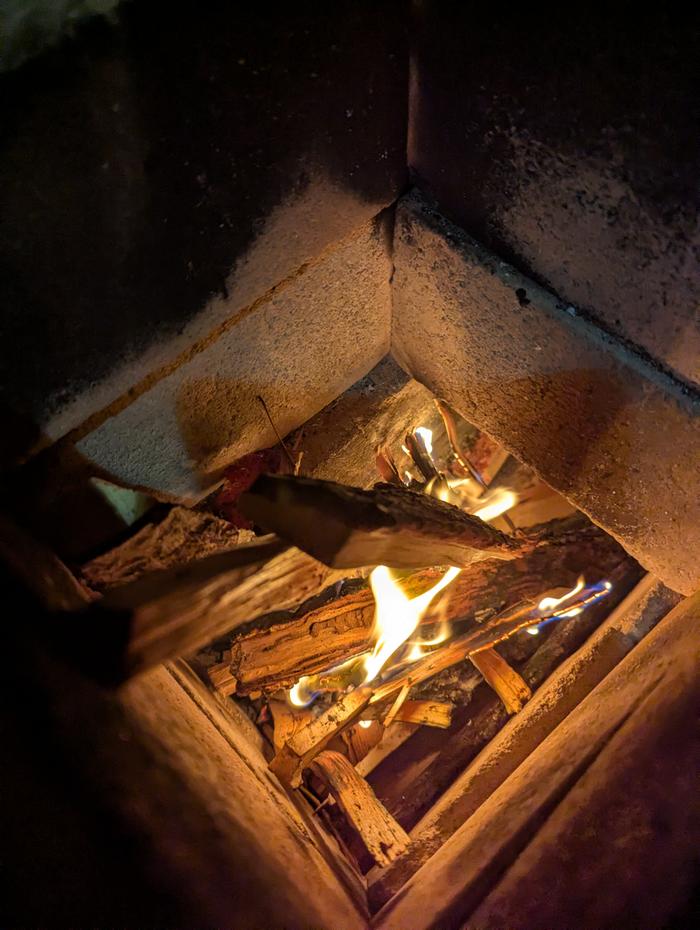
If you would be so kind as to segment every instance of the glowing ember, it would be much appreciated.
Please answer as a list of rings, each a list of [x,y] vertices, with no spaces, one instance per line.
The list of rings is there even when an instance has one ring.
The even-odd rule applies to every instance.
[[[362,728],[366,729],[372,726],[373,721],[371,720],[360,720],[358,725]]]
[[[408,598],[391,576],[389,569],[384,566],[379,566],[370,574],[370,583],[375,600],[375,633],[376,641],[373,651],[364,660],[367,683],[375,678],[389,659],[408,639],[418,626],[422,616],[438,593],[444,589],[460,572],[459,568],[450,568],[445,574],[432,588],[415,598]]]

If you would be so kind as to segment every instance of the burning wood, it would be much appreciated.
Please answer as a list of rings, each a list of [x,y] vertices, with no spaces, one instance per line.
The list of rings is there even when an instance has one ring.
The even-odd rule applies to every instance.
[[[300,786],[302,772],[336,735],[359,718],[372,697],[373,691],[372,687],[360,687],[345,695],[335,704],[288,740],[270,763],[270,768],[280,780],[294,787]]]
[[[303,676],[312,676],[309,691],[341,690],[360,683],[343,664],[369,648],[374,616],[374,598],[366,582],[362,586],[305,611],[275,614],[234,636],[231,642],[230,674],[236,681],[236,693],[245,694],[260,690],[267,694],[290,686]],[[461,572],[451,585],[441,605],[443,618],[447,623],[463,620],[481,611],[495,611],[523,599],[530,599],[563,580],[570,583],[586,567],[603,576],[607,575],[619,559],[620,547],[599,529],[577,518],[559,521],[530,536],[531,551],[516,561],[492,561],[476,563]],[[414,597],[428,590],[444,574],[440,569],[428,568],[394,580],[407,596]]]
[[[477,518],[428,496],[390,485],[379,485],[369,491],[317,479],[271,476],[262,476],[240,500],[241,508],[251,519],[280,535],[326,564],[337,568],[382,565],[398,568],[414,568],[437,564],[463,567],[484,559],[512,559],[524,551],[524,546]]]
[[[532,695],[532,691],[522,678],[502,657],[493,647],[481,651],[470,656],[471,661],[480,672],[489,685],[494,689],[501,699],[508,713],[513,714],[519,712]]]
[[[318,755],[311,765],[313,772],[327,785],[340,807],[359,834],[368,850],[378,865],[387,866],[409,846],[410,838],[379,801],[369,785],[357,772],[347,758],[340,753],[326,750]]]

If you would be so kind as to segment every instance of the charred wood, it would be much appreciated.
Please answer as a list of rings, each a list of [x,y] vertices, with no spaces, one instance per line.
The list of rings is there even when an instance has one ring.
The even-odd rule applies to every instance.
[[[276,533],[324,563],[337,568],[348,568],[383,564],[397,568],[417,568],[436,564],[463,567],[484,559],[513,559],[523,551],[523,545],[480,520],[436,499],[391,485],[379,485],[369,491],[320,480],[287,476],[261,476],[240,501],[242,510],[258,524]]]

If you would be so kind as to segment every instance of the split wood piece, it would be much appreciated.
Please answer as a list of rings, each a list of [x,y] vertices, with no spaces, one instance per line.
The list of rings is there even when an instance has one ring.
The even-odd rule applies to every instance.
[[[230,674],[235,680],[237,693],[244,694],[259,690],[266,694],[292,687],[300,677],[322,672],[369,648],[374,619],[374,603],[370,590],[364,589],[341,597],[296,617],[280,619],[278,615],[270,625],[264,624],[233,639],[231,645]],[[346,683],[336,690],[344,690]]]
[[[407,683],[401,688],[383,720],[383,724],[385,728],[388,728],[397,716],[407,698],[411,685]]]
[[[79,609],[90,603],[94,596],[81,584],[59,558],[46,546],[34,538],[7,516],[0,514],[0,557],[15,577],[19,579],[44,607],[52,611],[63,611]]]
[[[585,697],[410,880],[374,920],[377,930],[422,930],[426,927],[487,927],[514,926],[570,926],[572,921],[571,888],[573,881],[578,911],[590,901],[595,912],[585,926],[621,926],[638,906],[640,895],[653,907],[653,895],[647,899],[643,888],[650,880],[648,865],[661,850],[671,852],[687,822],[697,796],[696,776],[697,744],[688,738],[688,722],[697,715],[700,692],[697,673],[697,644],[700,633],[700,592],[682,602]],[[692,828],[680,860],[690,880],[696,843]],[[512,896],[473,912],[501,882]],[[671,871],[660,861],[664,882],[674,881],[675,855]],[[640,772],[646,776],[640,792],[629,793]],[[606,871],[588,869],[604,853]],[[523,922],[515,915],[523,902],[527,915]],[[668,921],[651,919],[643,926],[664,926]],[[564,876],[558,874],[564,855],[568,866]],[[666,890],[655,881],[654,895]],[[526,901],[534,886],[536,901]],[[694,827],[698,814],[690,815]]]
[[[532,695],[532,691],[523,679],[494,648],[489,648],[470,656],[470,660],[501,699],[506,710],[511,715],[519,712]]]
[[[425,481],[428,482],[439,478],[440,474],[429,454],[422,436],[418,433],[414,431],[408,433],[405,438],[405,445],[413,462]]]
[[[482,682],[473,692],[467,705],[456,707],[451,728],[445,732],[422,727],[389,758],[379,765],[372,773],[371,782],[376,793],[405,829],[410,830],[508,721],[509,717],[500,699],[486,683]],[[528,645],[540,643],[535,652],[517,669],[534,692],[551,673],[588,638],[638,581],[641,576],[639,565],[623,552],[620,563],[605,573],[614,586],[609,595],[574,618],[553,623],[547,635],[527,637]]]
[[[367,648],[374,620],[374,598],[365,582],[363,587],[327,601],[306,611],[303,607],[291,614],[275,613],[271,618],[261,618],[253,628],[235,635],[231,643],[231,674],[237,680],[239,693],[261,690],[266,693],[290,687],[303,675],[315,675],[343,662]],[[556,521],[533,532],[531,550],[517,560],[477,562],[463,570],[446,591],[442,603],[445,619],[452,622],[462,620],[479,612],[497,611],[522,599],[539,598],[546,590],[558,585],[572,586],[583,571],[589,572],[591,578],[605,578],[624,555],[620,545],[581,516]],[[407,596],[414,597],[431,587],[445,573],[441,568],[427,568],[396,580]]]
[[[388,870],[368,875],[370,901],[375,910],[387,902],[405,883],[449,838],[566,717],[682,598],[651,575],[646,575],[576,653],[562,663],[537,692],[520,714],[512,718],[437,801],[411,831],[412,843],[410,849]]]
[[[390,485],[379,485],[369,491],[317,479],[264,475],[240,498],[240,507],[247,516],[258,524],[277,533],[324,563],[337,568],[383,565],[398,568],[415,568],[438,564],[463,567],[484,559],[513,559],[524,551],[523,544],[514,540],[477,518],[434,498]]]
[[[275,699],[270,701],[268,705],[271,713],[274,725],[273,743],[276,752],[280,751],[285,743],[312,721],[312,711],[308,708],[293,708],[284,700]]]
[[[218,637],[277,607],[292,607],[348,574],[331,570],[298,550],[289,548],[274,537],[267,537],[256,542],[180,567],[146,576],[127,586],[110,590],[98,605],[66,624],[64,646],[95,677],[108,683],[118,683],[168,659],[190,654]],[[95,662],[95,639],[98,635],[106,640],[99,662]]]
[[[302,772],[311,762],[328,744],[336,736],[344,729],[358,719],[369,703],[372,696],[372,687],[364,686],[345,695],[330,708],[292,737],[275,756],[269,766],[271,771],[283,782],[297,788],[301,782]]]
[[[231,672],[230,661],[230,657],[229,659],[208,668],[207,673],[213,688],[222,695],[228,697],[236,692],[237,682]]]
[[[312,771],[327,784],[336,801],[360,836],[368,851],[379,866],[386,866],[398,857],[406,848],[410,841],[408,836],[381,804],[368,784],[356,771],[348,759],[340,753],[326,750],[318,755],[311,764]]]
[[[147,525],[121,545],[87,563],[82,569],[82,575],[91,587],[100,591],[129,583],[148,573],[167,569],[235,548],[245,542],[254,541],[253,533],[247,530],[238,530],[228,522],[208,513],[201,512],[180,506],[174,506],[160,523]]]
[[[446,729],[450,724],[454,705],[448,702],[429,700],[410,700],[406,699],[396,711],[393,718],[395,722],[412,723]],[[365,719],[381,718],[383,710],[375,705],[371,705],[364,714]]]
[[[375,452],[377,469],[384,482],[400,486],[404,485],[395,462],[388,449],[380,446]]]

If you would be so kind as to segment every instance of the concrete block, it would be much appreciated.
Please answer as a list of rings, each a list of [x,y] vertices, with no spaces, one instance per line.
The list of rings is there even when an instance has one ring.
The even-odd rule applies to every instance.
[[[636,356],[543,289],[477,244],[413,194],[401,200],[397,211],[394,261],[392,345],[398,361],[420,381],[451,402],[469,420],[497,440],[622,543],[630,553],[674,590],[688,594],[700,587],[700,400]]]
[[[265,299],[235,318],[215,339],[78,442],[78,451],[119,481],[147,489],[162,498],[191,502],[203,496],[212,486],[224,466],[247,452],[273,444],[276,438],[255,395],[262,395],[282,436],[303,423],[370,370],[388,351],[390,339],[390,261],[381,222],[367,223]]]
[[[501,9],[427,1],[413,5],[411,100],[409,122],[409,163],[444,212],[486,246],[599,322],[602,326],[643,351],[681,379],[700,386],[700,278],[698,266],[700,202],[697,186],[700,145],[690,101],[694,99],[700,31],[670,10],[640,9],[632,19],[620,6]]]
[[[0,230],[0,426],[10,422],[0,460],[13,460],[64,435],[117,400],[150,373],[177,360],[181,354],[393,201],[405,183],[407,46],[403,0],[387,2],[380,21],[355,4],[261,6],[242,11],[232,4],[156,3],[120,4],[109,19],[80,23],[70,10],[70,37],[50,49],[41,25],[59,25],[62,15],[37,16],[35,6],[8,20],[8,65],[35,54],[20,70],[0,75],[6,109],[0,151],[0,184],[4,193]]]

